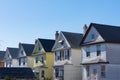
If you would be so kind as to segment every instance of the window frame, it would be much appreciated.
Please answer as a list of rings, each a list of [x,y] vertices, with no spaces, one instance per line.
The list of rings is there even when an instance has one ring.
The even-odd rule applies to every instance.
[[[105,72],[106,69],[105,65],[101,65],[101,77],[104,78],[106,77],[106,70]]]
[[[89,45],[86,49],[86,57],[90,57],[90,47]]]

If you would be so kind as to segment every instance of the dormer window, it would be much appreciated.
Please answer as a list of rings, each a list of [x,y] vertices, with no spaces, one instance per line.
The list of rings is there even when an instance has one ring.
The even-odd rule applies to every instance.
[[[95,34],[92,34],[91,37],[91,39],[95,39]]]

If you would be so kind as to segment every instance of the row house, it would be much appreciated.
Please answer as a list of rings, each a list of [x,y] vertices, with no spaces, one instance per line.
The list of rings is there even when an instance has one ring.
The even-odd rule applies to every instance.
[[[83,34],[78,33],[66,32],[62,31],[59,33],[58,34],[58,30],[55,35],[56,36],[56,40],[54,45],[52,49],[52,52],[53,50],[55,56],[54,59],[54,64],[53,69],[54,71],[53,76],[53,80],[81,80],[82,75],[80,61],[81,63],[81,49],[79,45],[82,39],[83,35]]]
[[[31,67],[32,69],[33,65],[34,59],[32,56],[32,53],[34,48],[34,44],[20,43],[19,42],[19,46],[18,59],[17,57],[18,63],[18,67]]]
[[[4,67],[4,59],[5,51],[0,51],[0,67]]]
[[[18,53],[19,49],[17,48],[15,48],[7,47],[6,52],[4,58],[5,63],[4,61],[5,68],[6,67],[18,67],[17,56],[18,58]]]
[[[82,64],[83,66],[82,71],[83,69],[82,74],[82,80],[120,80],[120,34],[119,36],[120,32],[120,27],[116,26],[107,25],[101,24],[91,23],[89,27],[86,31],[83,38],[81,43],[82,49]]]
[[[52,78],[53,71],[53,67],[54,55],[51,50],[55,42],[55,40],[47,39],[41,39],[39,38],[35,40],[35,45],[32,55],[34,58],[33,71],[36,75],[38,79],[39,80],[43,80],[50,79],[51,80]]]

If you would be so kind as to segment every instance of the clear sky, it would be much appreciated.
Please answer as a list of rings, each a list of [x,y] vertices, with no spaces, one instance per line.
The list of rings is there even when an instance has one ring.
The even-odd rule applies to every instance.
[[[65,31],[81,33],[83,32],[83,25],[85,24],[89,25],[91,22],[98,23],[120,26],[120,0],[0,0],[0,50],[6,50],[6,47],[18,47],[18,43],[20,42],[25,43],[34,43],[35,39],[40,38],[47,38],[54,39],[55,30],[56,31]]]

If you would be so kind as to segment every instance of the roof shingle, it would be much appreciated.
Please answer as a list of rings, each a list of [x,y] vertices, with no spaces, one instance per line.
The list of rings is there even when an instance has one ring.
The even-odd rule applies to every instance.
[[[27,56],[31,56],[34,48],[34,44],[30,44],[22,43],[20,44],[22,45]]]
[[[0,79],[5,79],[6,77],[10,78],[23,79],[28,79],[35,78],[35,76],[33,72],[32,73],[32,69],[28,68],[0,68]]]
[[[3,61],[4,59],[5,51],[0,51],[0,61]]]
[[[66,32],[62,31],[63,34],[69,43],[72,48],[79,48],[80,46],[79,45],[83,37],[83,34],[79,33]]]
[[[41,38],[37,39],[40,41],[43,47],[46,52],[51,52],[52,50],[52,48],[55,42],[55,40],[49,39],[39,39]]]
[[[17,48],[12,48],[8,47],[7,49],[8,49],[12,58],[17,58],[18,57],[18,53],[19,49]]]

